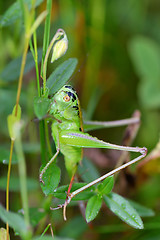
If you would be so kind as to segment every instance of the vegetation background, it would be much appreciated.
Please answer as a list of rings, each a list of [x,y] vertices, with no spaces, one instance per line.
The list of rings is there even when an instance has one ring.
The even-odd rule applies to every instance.
[[[67,34],[69,42],[69,47],[65,56],[48,66],[48,76],[62,61],[75,56],[78,60],[78,67],[71,81],[79,95],[85,118],[103,121],[116,120],[130,117],[137,108],[141,113],[141,125],[133,146],[146,146],[150,153],[150,161],[130,169],[127,177],[121,174],[115,187],[115,191],[126,197],[154,210],[155,216],[144,218],[144,230],[136,230],[126,225],[104,207],[90,228],[81,217],[79,209],[69,208],[68,213],[68,221],[64,223],[61,211],[48,212],[40,221],[35,231],[40,232],[44,229],[48,222],[52,223],[57,236],[74,239],[128,239],[155,240],[160,238],[160,217],[159,213],[160,207],[160,190],[159,186],[160,178],[160,148],[158,144],[160,128],[160,116],[159,112],[160,104],[160,30],[160,2],[156,0],[121,0],[117,1],[111,0],[90,0],[86,1],[80,0],[53,0],[52,5],[50,36],[54,35],[58,28],[63,28]],[[7,164],[3,164],[4,157],[10,146],[10,140],[7,128],[7,116],[11,113],[16,100],[17,83],[18,79],[17,70],[19,66],[7,65],[13,60],[22,56],[24,45],[24,36],[22,19],[18,18],[12,25],[4,26],[1,20],[0,39],[0,146],[0,201],[5,207],[5,193],[7,169]],[[33,106],[33,98],[37,95],[35,70],[30,57],[28,67],[24,76],[20,104],[22,108],[22,117],[25,121],[25,128],[23,132],[23,146],[27,167],[29,199],[29,206],[35,208],[47,205],[50,200],[46,199],[39,186],[39,169],[41,160],[38,128],[38,124],[32,121],[35,117]],[[16,213],[21,208],[21,202],[17,180],[18,171],[16,165],[12,165],[11,176],[10,209]],[[92,135],[109,142],[119,144],[121,143],[125,127],[93,131]],[[100,161],[91,156],[96,152],[86,152],[94,164],[102,174],[113,168],[113,164],[105,163],[109,153],[98,151],[96,156]],[[38,48],[42,48],[44,29],[44,22],[37,29]],[[14,1],[0,1],[0,11],[1,17]],[[36,14],[40,13],[46,9],[46,0],[41,3],[36,9]],[[68,180],[65,169],[62,173],[63,179]],[[64,168],[63,160],[60,164],[63,170]],[[6,226],[1,221],[0,226]],[[10,239],[19,239],[14,236]]]

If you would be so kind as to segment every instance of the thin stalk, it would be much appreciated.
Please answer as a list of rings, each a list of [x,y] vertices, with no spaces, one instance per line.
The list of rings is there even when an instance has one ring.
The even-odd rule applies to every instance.
[[[36,30],[33,35],[33,39],[35,54],[35,61],[36,75],[37,83],[38,93],[39,97],[41,93],[40,92],[40,82],[39,75],[38,60],[38,56],[37,45],[37,41]]]
[[[47,120],[44,120],[45,128],[46,141],[49,153],[50,157],[53,155],[50,143],[49,136],[48,125]]]
[[[22,147],[21,137],[20,133],[20,129],[18,129],[19,133],[17,135],[15,142],[15,149],[17,154],[18,160],[18,165],[20,180],[20,186],[21,192],[22,204],[24,212],[24,218],[26,225],[27,226],[29,231],[28,234],[28,238],[26,239],[31,239],[30,223],[29,218],[28,198],[27,189],[27,183],[26,178],[27,180],[26,171],[26,167],[25,160]]]
[[[10,151],[9,163],[8,167],[7,180],[6,195],[6,210],[9,211],[9,186],[10,180],[11,166],[13,151],[14,142],[15,141],[11,140]],[[7,234],[7,240],[9,240],[9,226],[7,222],[6,226]]]
[[[19,104],[20,96],[22,85],[23,76],[24,70],[26,59],[29,42],[29,40],[27,36],[26,36],[25,40],[25,44],[22,60],[20,74],[18,84],[17,96],[16,101],[16,105],[15,116],[17,116],[18,106]],[[8,170],[7,177],[7,183],[6,200],[6,210],[9,211],[9,187],[10,179],[11,165],[13,152],[14,142],[15,141],[11,140],[10,155]],[[7,222],[6,226],[7,232],[7,240],[9,240],[9,226]]]
[[[43,52],[41,66],[41,75],[43,78],[43,64],[47,49],[49,44],[50,30],[50,20],[51,14],[52,4],[52,0],[47,0],[47,5],[46,9],[48,13],[47,18],[46,16],[45,27],[44,32],[43,47]]]
[[[46,80],[47,64],[48,58],[51,50],[56,40],[62,36],[63,35],[65,35],[65,33],[63,29],[58,29],[56,33],[52,39],[47,49],[47,50],[44,61],[43,66],[43,94],[45,97],[46,91]]]
[[[89,125],[93,125],[105,127],[109,128],[112,127],[117,127],[126,125],[139,123],[140,120],[139,117],[134,117],[132,118],[124,119],[120,120],[110,121],[102,121],[104,122],[98,121],[84,121],[84,124]]]
[[[43,42],[43,49],[41,65],[41,75],[43,79],[43,64],[47,49],[49,44],[50,28],[50,21],[52,5],[52,0],[47,0],[47,4],[46,9],[48,13],[48,14],[45,21],[44,37]],[[45,150],[46,146],[45,139],[45,124],[43,120],[41,121],[40,122],[39,128],[40,130],[40,139],[41,149],[41,153],[42,163],[46,163],[45,156]],[[39,91],[39,97],[41,94],[40,88],[39,87],[38,93]],[[35,39],[34,40],[36,43]],[[39,79],[39,76],[38,77]],[[38,80],[37,81],[38,83]],[[37,85],[38,87],[38,84]]]
[[[26,36],[25,41],[24,50],[22,60],[20,73],[18,85],[18,89],[17,93],[16,104],[15,116],[17,116],[18,104],[19,104],[20,96],[22,85],[23,75],[26,61],[27,53],[29,44],[29,40],[28,36]]]

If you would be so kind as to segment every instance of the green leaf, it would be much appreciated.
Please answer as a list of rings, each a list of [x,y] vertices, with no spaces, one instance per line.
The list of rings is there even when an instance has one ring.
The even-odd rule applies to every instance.
[[[19,58],[12,60],[5,68],[2,72],[1,71],[0,77],[3,81],[10,82],[17,80],[20,74],[21,63],[22,61],[22,57],[19,57]],[[27,55],[26,63],[25,65],[24,74],[25,74],[31,70],[35,65],[35,63],[31,52],[30,51]],[[38,52],[38,57],[39,55],[38,62],[40,62],[42,54],[42,49],[39,49]]]
[[[79,164],[78,169],[78,171],[80,175],[84,182],[88,183],[100,177],[100,175],[97,169],[91,161],[89,161],[85,156],[82,161],[82,164]]]
[[[101,196],[105,194],[105,195],[109,194],[112,190],[114,185],[114,178],[115,177],[111,176],[107,178],[103,181],[103,182],[98,185],[98,191]]]
[[[49,89],[49,95],[55,94],[69,79],[73,73],[75,69],[78,62],[76,58],[70,58],[57,67],[55,71],[51,74],[47,81],[47,86]]]
[[[46,196],[52,193],[53,193],[53,192],[57,187],[59,183],[60,179],[60,168],[56,165],[57,164],[53,162],[53,163],[48,166],[50,167],[48,167],[43,175],[42,180],[43,178],[44,183],[45,184],[41,183],[41,187],[43,192]]]
[[[43,11],[36,19],[33,24],[29,32],[30,33],[30,37],[34,32],[39,26],[47,15],[48,14],[47,11]]]
[[[91,188],[93,190],[94,188],[95,187],[91,187],[75,196],[72,200],[75,201],[86,200],[93,196],[94,192],[92,191],[91,192]],[[70,184],[66,185],[65,185],[58,188],[54,190],[52,194],[53,194],[54,197],[61,199],[66,199],[66,193],[68,189],[69,185]],[[70,192],[72,192],[86,185],[86,183],[73,183],[72,187]]]
[[[142,36],[133,37],[129,44],[129,52],[132,60],[135,67],[135,69],[138,75],[144,79],[147,79],[151,81],[154,79],[160,78],[160,70],[159,66],[160,58],[160,49],[158,44],[154,41],[148,38]]]
[[[160,106],[160,90],[159,92],[160,87],[160,83],[159,79],[160,79],[159,77],[156,82],[154,79],[153,82],[150,78],[151,81],[146,81],[145,84],[142,80],[139,84],[138,89],[138,95],[142,105],[147,109],[159,108]]]
[[[65,224],[64,225],[59,232],[59,236],[63,239],[64,236],[64,240],[67,236],[68,238],[79,239],[83,239],[79,237],[86,231],[88,227],[83,217],[81,216],[77,216],[73,218]]]
[[[138,229],[143,229],[143,223],[139,215],[136,211],[130,204],[126,199],[119,195],[115,193],[110,193],[109,195],[105,196],[103,196],[104,200],[106,204],[113,213],[115,214],[125,222],[131,226]]]
[[[36,115],[38,119],[42,119],[47,113],[50,105],[50,99],[46,98],[39,97],[35,97],[34,100],[34,109],[35,115]]]
[[[15,213],[8,211],[5,210],[1,204],[0,207],[0,218],[3,222],[7,223],[8,221],[9,226],[13,228],[15,231],[19,232],[21,236],[27,236],[28,230],[27,226],[25,224],[23,217]]]
[[[3,146],[0,146],[0,163],[7,164],[9,163],[10,152],[11,151]],[[12,158],[12,164],[17,164],[18,162],[17,158],[15,153],[13,151]]]
[[[153,210],[142,205],[138,203],[128,199],[129,203],[131,204],[141,217],[150,217],[155,215],[154,211]]]
[[[31,224],[34,228],[38,223],[39,225],[40,220],[44,217],[46,216],[46,215],[45,211],[42,211],[42,209],[35,208],[31,208],[29,209],[29,213]]]
[[[15,1],[17,2],[13,3],[3,15],[1,18],[0,22],[0,26],[2,27],[11,25],[18,19],[22,17],[22,13],[20,3],[19,1]],[[27,5],[30,11],[31,7],[32,0],[24,0],[25,4],[27,4]],[[44,0],[36,0],[35,3],[35,7],[39,6],[43,1]]]
[[[11,176],[10,179],[10,181],[9,190],[15,192],[19,192],[20,190],[20,184],[19,180],[20,181],[18,177]],[[37,181],[38,180],[36,180],[32,178],[27,178],[27,187],[28,191],[33,191],[38,189],[39,185]],[[7,178],[5,177],[1,177],[0,180],[0,188],[1,190],[5,190],[6,188]]]
[[[98,196],[100,195],[96,195],[92,197],[91,197],[88,202],[87,204],[86,211],[85,216],[86,214],[86,219],[87,223],[93,220],[97,215],[98,214],[102,204],[102,197]]]

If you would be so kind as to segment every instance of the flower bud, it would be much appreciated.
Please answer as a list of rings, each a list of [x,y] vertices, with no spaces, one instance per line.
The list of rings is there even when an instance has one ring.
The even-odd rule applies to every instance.
[[[68,48],[68,41],[66,33],[63,31],[65,30],[59,29],[56,34],[55,37],[56,37],[54,46],[53,47],[53,51],[51,61],[51,63],[59,58],[65,54]]]

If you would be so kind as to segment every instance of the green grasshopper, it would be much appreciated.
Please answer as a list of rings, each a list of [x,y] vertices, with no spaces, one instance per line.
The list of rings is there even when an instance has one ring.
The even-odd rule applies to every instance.
[[[108,143],[91,136],[83,131],[83,125],[81,112],[80,103],[75,90],[69,85],[64,85],[51,99],[51,103],[49,113],[53,117],[51,128],[52,134],[56,147],[56,152],[51,159],[42,170],[40,174],[40,182],[44,183],[43,179],[43,175],[46,170],[49,166],[56,158],[60,151],[64,155],[65,163],[66,168],[68,173],[71,180],[68,189],[65,204],[59,206],[58,208],[64,207],[64,219],[66,220],[65,208],[70,201],[73,196],[70,192],[78,165],[82,159],[83,153],[83,148],[104,148],[120,150],[124,151],[137,152],[141,154],[141,155],[125,165],[125,164],[96,180],[92,183],[90,183],[89,187],[94,184],[106,178],[107,176],[112,175],[117,172],[129,165],[143,158],[147,154],[147,149],[145,148],[121,146],[113,144]]]

